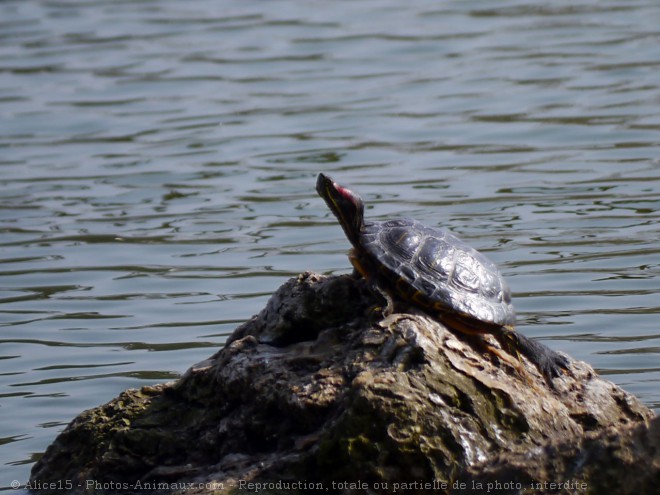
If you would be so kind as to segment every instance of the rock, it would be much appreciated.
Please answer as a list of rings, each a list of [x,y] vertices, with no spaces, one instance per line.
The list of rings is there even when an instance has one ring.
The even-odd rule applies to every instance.
[[[72,493],[132,492],[206,494],[245,490],[272,493],[304,492],[324,488],[335,493],[392,493],[395,488],[410,493],[448,492],[467,493],[473,483],[501,480],[529,484],[533,481],[555,482],[576,479],[595,487],[606,472],[608,493],[632,493],[615,481],[630,479],[632,469],[639,465],[638,480],[655,478],[655,485],[639,483],[635,486],[658,486],[658,428],[652,412],[632,396],[597,376],[587,364],[570,360],[570,372],[548,386],[534,366],[504,353],[495,339],[458,336],[422,312],[395,313],[382,320],[371,308],[375,302],[363,283],[348,276],[325,277],[311,272],[288,281],[275,293],[262,312],[235,330],[221,351],[191,369],[177,382],[127,391],[109,403],[81,414],[61,433],[32,470],[31,486],[37,488],[56,480],[72,480]],[[587,493],[568,490],[556,493]],[[44,487],[41,493],[56,493]],[[499,357],[488,348],[499,349]],[[628,470],[617,478],[617,470]]]
[[[540,495],[550,493],[616,493],[622,495],[657,494],[660,484],[660,416],[649,421],[644,421],[621,427],[611,427],[595,432],[589,432],[575,441],[556,444],[550,443],[526,453],[503,452],[486,462],[470,466],[459,482],[467,488],[453,492],[457,494],[480,494],[490,490],[502,495],[522,493],[520,488],[525,487],[525,494]]]

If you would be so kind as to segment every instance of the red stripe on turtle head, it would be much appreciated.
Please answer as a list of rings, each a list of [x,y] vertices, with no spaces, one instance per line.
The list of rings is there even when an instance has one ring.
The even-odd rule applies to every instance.
[[[362,201],[357,195],[350,190],[334,182],[333,181],[333,185],[339,194],[341,194],[344,198],[356,205]]]

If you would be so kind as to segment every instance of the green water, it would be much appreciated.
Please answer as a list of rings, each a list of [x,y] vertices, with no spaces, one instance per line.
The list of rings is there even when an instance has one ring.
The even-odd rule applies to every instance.
[[[448,228],[498,262],[512,288],[521,331],[592,365],[652,408],[660,408],[660,303],[660,50],[660,6],[657,2],[559,1],[546,5],[520,1],[304,2],[46,1],[24,0],[0,2],[0,487],[27,480],[32,463],[73,417],[131,387],[171,380],[219,348],[234,327],[261,309],[271,293],[289,277],[308,269],[326,273],[348,272],[347,240],[313,189],[317,173],[324,170],[362,194],[374,219],[409,215],[429,224]]]

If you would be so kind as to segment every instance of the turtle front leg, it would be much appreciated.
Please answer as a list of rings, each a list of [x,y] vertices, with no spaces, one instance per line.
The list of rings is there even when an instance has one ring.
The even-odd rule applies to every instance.
[[[392,297],[388,292],[381,288],[376,284],[372,284],[371,289],[374,293],[378,294],[383,297],[386,302],[386,306],[382,310],[382,314],[384,318],[394,313],[394,301]]]
[[[381,312],[383,316],[388,316],[394,313],[394,301],[388,293],[378,285],[369,271],[364,265],[358,251],[354,247],[348,254],[348,258],[353,266],[353,276],[356,277],[362,276],[367,281],[367,285],[372,294],[376,296],[380,295],[385,300],[386,304],[385,308],[381,308],[380,306],[375,306],[370,310],[374,312],[382,310]]]
[[[358,252],[356,249],[352,249],[349,253],[349,259],[354,269],[353,276],[357,278],[360,276],[365,279],[370,290],[376,296],[380,295],[386,301],[386,306],[383,308],[379,306],[374,306],[370,311],[377,312],[381,312],[382,316],[386,317],[394,313],[394,301],[391,295],[377,284],[374,278],[366,268],[360,257]]]

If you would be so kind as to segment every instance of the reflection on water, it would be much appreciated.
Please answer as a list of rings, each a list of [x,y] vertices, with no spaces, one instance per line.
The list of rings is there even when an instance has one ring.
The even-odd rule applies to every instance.
[[[0,276],[0,407],[0,461],[7,476],[0,484],[27,479],[30,466],[62,427],[80,411],[108,400],[123,389],[174,379],[189,366],[213,353],[235,326],[262,308],[270,293],[289,277],[309,268],[326,273],[348,271],[347,240],[314,191],[316,173],[326,170],[362,194],[375,218],[403,215],[449,228],[499,263],[512,286],[522,331],[589,363],[653,407],[660,408],[660,369],[658,363],[660,163],[659,6],[654,2],[562,2],[544,7],[528,3],[438,2],[268,3],[154,0],[145,2],[41,2],[25,0],[0,3]]]

